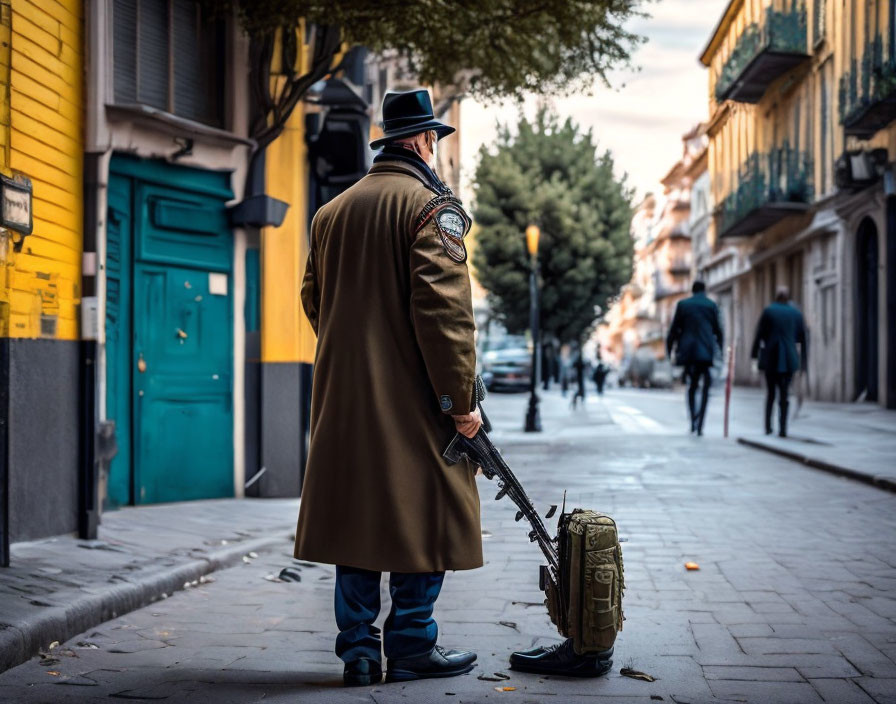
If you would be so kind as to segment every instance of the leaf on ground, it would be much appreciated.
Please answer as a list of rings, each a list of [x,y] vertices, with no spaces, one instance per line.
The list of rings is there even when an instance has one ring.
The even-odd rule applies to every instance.
[[[696,571],[700,569],[698,563],[689,561],[685,563],[685,566],[686,570],[692,571]]]
[[[497,682],[508,680],[511,678],[507,675],[500,672],[496,672],[491,675],[484,673],[480,674],[477,679],[484,681]]]
[[[278,578],[283,581],[292,582],[301,582],[301,578],[300,569],[295,567],[285,567],[279,572]]]
[[[52,670],[48,670],[47,673],[48,675],[53,676],[60,676],[60,672],[58,671]]]
[[[648,682],[655,682],[656,678],[646,673],[629,668],[621,668],[620,674],[627,677]]]
[[[45,657],[41,659],[39,665],[47,667],[57,664],[61,661],[57,658],[51,657]]]

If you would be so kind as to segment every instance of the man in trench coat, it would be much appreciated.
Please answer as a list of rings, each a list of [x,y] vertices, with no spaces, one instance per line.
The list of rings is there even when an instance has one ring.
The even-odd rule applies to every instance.
[[[777,289],[775,301],[766,307],[761,315],[754,340],[751,357],[758,360],[758,367],[765,373],[767,390],[765,412],[765,434],[772,434],[772,416],[776,393],[779,401],[779,435],[786,438],[787,432],[789,386],[794,374],[801,368],[806,369],[808,350],[805,322],[802,313],[789,302],[789,291],[786,286]],[[800,348],[798,356],[797,344]]]
[[[441,453],[456,431],[472,437],[482,424],[473,396],[475,372],[474,322],[464,240],[471,224],[459,201],[432,171],[437,140],[455,131],[435,119],[427,90],[386,94],[383,105],[384,136],[370,145],[383,148],[366,177],[320,209],[312,222],[310,249],[302,290],[303,307],[318,338],[313,378],[309,452],[296,537],[295,557],[336,565],[335,606],[337,626],[336,653],[345,663],[344,680],[347,685],[379,684],[382,676],[380,632],[373,624],[380,610],[380,573],[389,571],[392,606],[384,627],[383,647],[388,661],[387,682],[462,674],[471,671],[476,653],[446,650],[436,644],[438,628],[431,615],[446,570],[469,570],[483,564],[478,494],[473,469],[467,462],[449,467]]]
[[[691,432],[701,436],[708,403],[709,390],[712,382],[711,371],[716,350],[722,350],[723,336],[718,306],[706,296],[704,282],[697,280],[692,285],[692,296],[678,302],[667,338],[667,356],[671,358],[674,347],[676,351],[676,363],[685,367],[685,376],[689,382],[687,393]],[[699,408],[696,402],[701,380],[702,388]]]

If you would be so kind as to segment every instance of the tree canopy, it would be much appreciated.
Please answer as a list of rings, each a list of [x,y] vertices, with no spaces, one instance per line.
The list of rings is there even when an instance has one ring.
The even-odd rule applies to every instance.
[[[632,192],[616,174],[610,152],[599,153],[591,131],[584,131],[570,118],[561,123],[557,115],[541,107],[532,122],[522,116],[513,134],[508,125],[500,126],[496,149],[481,148],[475,176],[475,219],[479,227],[473,259],[477,277],[487,291],[493,311],[510,332],[517,333],[529,328],[529,261],[523,232],[533,222],[541,227],[539,254],[541,282],[541,326],[545,334],[566,342],[578,339],[595,321],[595,305],[605,308],[608,301],[630,277],[633,247],[629,232]]]
[[[573,92],[588,86],[596,78],[606,82],[609,69],[627,63],[638,38],[624,28],[626,21],[639,14],[644,0],[458,0],[450,2],[417,0],[205,0],[226,11],[235,7],[247,32],[254,37],[268,36],[279,28],[295,28],[302,19],[324,26],[339,27],[343,42],[365,46],[374,51],[395,50],[407,58],[411,70],[423,84],[454,84],[460,81],[467,92],[481,98],[520,96],[529,91],[543,95]]]

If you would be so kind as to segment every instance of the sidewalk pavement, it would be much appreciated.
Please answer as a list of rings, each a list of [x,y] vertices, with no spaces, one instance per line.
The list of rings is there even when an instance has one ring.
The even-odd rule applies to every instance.
[[[298,499],[234,500],[227,499],[126,508],[103,514],[98,541],[84,541],[68,535],[12,545],[10,568],[0,569],[0,672],[15,666],[56,641],[63,642],[93,626],[149,604],[205,577],[208,573],[250,558],[245,556],[275,547],[287,546],[294,532],[298,509]]]
[[[490,704],[503,699],[520,704],[652,704],[656,701],[680,704],[896,704],[896,496],[724,440],[717,417],[702,439],[687,434],[680,393],[613,391],[574,410],[555,391],[542,395],[543,433],[522,433],[526,395],[491,394],[486,407],[496,427],[492,436],[541,512],[567,496],[567,504],[606,511],[618,519],[626,567],[625,628],[617,641],[612,673],[592,681],[542,677],[507,670],[509,652],[560,639],[546,615],[537,577],[542,555],[527,539],[528,526],[515,522],[516,507],[508,500],[492,501],[498,487],[481,476],[477,480],[482,498],[484,568],[449,574],[436,609],[443,645],[477,650],[476,670],[466,677],[349,689],[340,688],[342,665],[333,652],[333,567],[293,561],[289,540],[217,574],[215,583],[197,585],[74,636],[43,659],[35,658],[0,675],[0,700],[28,704],[97,704],[115,700],[163,700],[168,704],[216,703],[391,704]],[[254,502],[211,502],[167,507],[166,522],[213,506],[228,526],[253,525]],[[294,508],[281,511],[268,501],[261,504],[273,535],[288,522],[291,533]],[[630,679],[619,672],[625,666],[654,675],[654,683]],[[301,572],[301,581],[281,582],[276,577],[285,565]],[[379,625],[388,610],[388,591],[384,584]],[[191,537],[197,544],[206,538],[199,527]],[[687,561],[698,562],[700,570],[687,571]]]
[[[743,444],[780,455],[818,469],[859,480],[892,491],[896,491],[896,412],[872,403],[831,403],[806,400],[800,410],[796,411],[796,398],[790,397],[789,437],[781,438],[776,434],[764,435],[761,429],[764,416],[764,391],[754,388],[736,387],[732,393],[732,416],[731,435]],[[724,405],[718,397],[712,404],[716,413],[721,413]],[[773,427],[777,429],[777,407],[776,405]]]

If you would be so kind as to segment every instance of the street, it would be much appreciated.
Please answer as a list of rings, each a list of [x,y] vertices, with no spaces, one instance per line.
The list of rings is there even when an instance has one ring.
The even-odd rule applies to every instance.
[[[537,584],[540,553],[527,539],[528,526],[514,522],[515,507],[507,500],[491,501],[497,488],[480,476],[485,568],[449,574],[435,612],[443,646],[475,649],[480,656],[473,674],[456,678],[352,689],[341,688],[342,664],[333,653],[333,566],[294,563],[288,541],[277,549],[247,556],[243,563],[148,606],[91,629],[0,676],[0,701],[28,703],[158,700],[168,702],[458,702],[703,702],[714,701],[804,703],[896,702],[896,495],[800,465],[721,438],[721,393],[714,395],[704,438],[687,436],[683,391],[611,390],[598,399],[590,389],[585,407],[573,411],[556,390],[542,394],[542,434],[521,432],[527,397],[523,394],[490,394],[485,406],[495,426],[493,436],[540,511],[560,502],[607,512],[618,520],[625,558],[625,628],[618,638],[612,673],[596,680],[572,680],[515,673],[507,669],[509,652],[560,638],[548,620]],[[652,683],[621,676],[620,667],[634,668],[657,678]],[[282,567],[296,567],[301,582],[276,581]],[[760,419],[736,418],[737,428],[758,426]],[[699,571],[685,571],[686,561],[699,563]],[[382,621],[389,608],[384,588]]]

